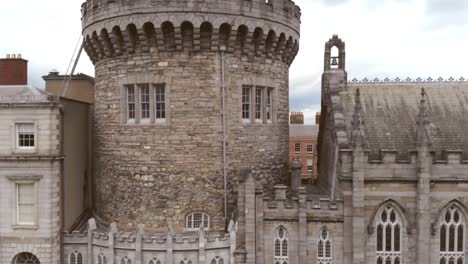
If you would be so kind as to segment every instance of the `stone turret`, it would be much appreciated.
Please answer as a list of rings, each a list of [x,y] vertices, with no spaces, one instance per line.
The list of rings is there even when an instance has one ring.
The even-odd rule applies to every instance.
[[[289,67],[298,51],[299,39],[300,9],[291,0],[208,0],[204,1],[182,0],[89,0],[82,5],[84,47],[96,67],[95,120],[96,213],[107,222],[115,221],[120,228],[131,227],[143,222],[147,229],[161,230],[166,223],[172,223],[176,232],[185,231],[187,216],[194,211],[209,214],[209,230],[224,230],[227,218],[232,213],[236,199],[237,174],[241,166],[250,167],[256,180],[268,187],[287,181],[288,141],[288,117]]]

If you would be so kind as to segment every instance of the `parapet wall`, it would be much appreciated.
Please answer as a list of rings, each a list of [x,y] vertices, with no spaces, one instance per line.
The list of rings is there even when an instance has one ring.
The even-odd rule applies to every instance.
[[[264,0],[240,0],[234,1],[216,0],[196,2],[187,0],[171,1],[140,0],[128,1],[88,0],[82,7],[83,34],[85,41],[85,48],[94,64],[104,58],[128,53],[176,51],[213,51],[224,50],[229,53],[235,53],[242,56],[262,57],[291,64],[299,49],[300,9],[291,0],[269,0],[267,4]]]

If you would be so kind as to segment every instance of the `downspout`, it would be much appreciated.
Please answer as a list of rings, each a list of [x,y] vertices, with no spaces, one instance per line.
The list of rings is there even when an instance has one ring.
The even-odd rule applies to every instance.
[[[227,169],[226,146],[226,128],[225,105],[225,56],[226,46],[220,46],[221,58],[221,77],[222,99],[222,141],[223,163],[223,169],[224,191],[224,216],[226,223],[228,218],[227,201]]]
[[[337,168],[339,151],[339,147],[338,143],[336,143],[335,148],[335,152],[333,164],[332,180],[331,193],[331,201],[334,201],[335,199],[336,190],[337,172]]]

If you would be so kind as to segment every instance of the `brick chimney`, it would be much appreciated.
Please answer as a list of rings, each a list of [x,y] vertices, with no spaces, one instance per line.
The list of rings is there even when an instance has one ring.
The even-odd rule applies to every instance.
[[[304,114],[301,112],[291,112],[290,117],[290,124],[304,124]]]
[[[320,123],[320,119],[321,113],[320,112],[316,112],[315,120],[315,124],[319,125]]]
[[[6,58],[0,59],[0,85],[27,85],[27,72],[28,70],[27,65],[28,61],[21,58],[21,54],[15,55],[17,54],[6,54]]]

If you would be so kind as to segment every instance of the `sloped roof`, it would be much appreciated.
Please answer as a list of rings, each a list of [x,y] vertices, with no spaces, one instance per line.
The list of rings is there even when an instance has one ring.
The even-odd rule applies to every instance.
[[[348,83],[347,91],[340,94],[346,123],[346,130],[349,142],[351,141],[352,122],[355,103],[354,93],[359,89],[364,125],[368,140],[368,146],[370,150],[378,150],[382,149],[404,151],[415,149],[416,129],[416,118],[418,114],[422,87],[426,92],[431,130],[432,150],[436,151],[449,150],[468,150],[468,81],[445,81],[443,82],[390,82],[386,83],[360,82],[354,82]]]
[[[319,125],[310,125],[294,124],[290,124],[289,127],[289,138],[305,138],[309,137],[313,138],[317,138],[319,130]]]
[[[31,86],[23,85],[13,85],[11,86],[0,86],[0,103],[19,103],[42,102],[47,102],[51,101],[51,95],[43,90]]]

